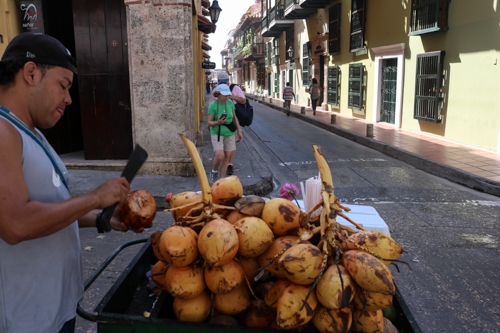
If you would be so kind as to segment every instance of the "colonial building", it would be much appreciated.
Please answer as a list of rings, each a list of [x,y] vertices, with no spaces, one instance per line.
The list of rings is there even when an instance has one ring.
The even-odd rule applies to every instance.
[[[60,40],[77,59],[79,73],[75,78],[72,90],[73,103],[55,128],[45,131],[48,139],[59,154],[83,150],[86,160],[127,159],[135,144],[139,144],[149,152],[149,158],[142,170],[148,173],[182,175],[191,175],[194,171],[190,158],[178,134],[182,133],[200,145],[205,98],[205,70],[201,65],[209,59],[208,34],[215,32],[215,25],[209,17],[209,7],[216,7],[217,1],[197,0],[178,0],[174,2],[167,0],[105,0],[101,1],[79,0],[68,1],[64,0],[0,0],[0,50],[1,54],[12,38],[22,31],[32,31],[51,35]]]
[[[323,89],[319,110],[339,113],[387,124],[396,130],[400,128],[496,152],[500,152],[500,100],[496,97],[500,78],[500,31],[499,27],[500,9],[496,1],[438,0],[379,1],[361,0],[326,1],[298,0],[269,0],[261,3],[261,35],[266,43],[265,74],[264,83],[256,77],[257,71],[250,71],[250,83],[243,81],[248,93],[257,94],[276,104],[282,104],[281,92],[288,81],[298,94],[298,100],[292,103],[306,107],[310,106],[308,89],[312,78],[316,78]]]

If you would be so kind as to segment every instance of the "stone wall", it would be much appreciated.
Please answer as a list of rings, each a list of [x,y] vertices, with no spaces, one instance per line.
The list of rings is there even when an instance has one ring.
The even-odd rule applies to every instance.
[[[194,169],[188,154],[178,134],[182,133],[191,140],[195,140],[194,116],[192,19],[193,13],[192,0],[125,1],[127,13],[132,113],[132,127],[134,144],[139,144],[149,152],[149,158],[140,172],[151,174],[179,175],[188,176],[194,175]]]

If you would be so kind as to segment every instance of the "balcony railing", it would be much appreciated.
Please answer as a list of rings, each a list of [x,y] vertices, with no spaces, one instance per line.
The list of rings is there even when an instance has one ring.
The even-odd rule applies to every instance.
[[[255,43],[251,45],[249,54],[244,55],[245,59],[248,60],[252,61],[264,58],[265,56],[265,43]]]
[[[268,29],[269,25],[268,17],[267,15],[262,18],[262,22],[261,26],[262,30]]]
[[[234,51],[234,56],[235,58],[241,54],[243,48],[238,46],[237,46]]]
[[[289,8],[294,5],[299,4],[299,0],[285,0],[285,7],[288,11],[288,7]]]

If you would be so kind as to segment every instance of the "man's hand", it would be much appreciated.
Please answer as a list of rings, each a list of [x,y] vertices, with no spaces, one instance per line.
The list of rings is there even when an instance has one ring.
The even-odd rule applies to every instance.
[[[124,222],[120,220],[119,215],[119,206],[117,206],[110,221],[111,228],[116,231],[120,231],[125,232],[131,230],[136,233],[142,233],[144,230],[143,226],[139,229],[137,229],[131,228],[124,223]],[[152,222],[150,226],[147,227],[152,227]]]
[[[98,208],[103,209],[117,203],[122,203],[126,198],[130,190],[130,186],[128,182],[123,176],[119,178],[111,179],[102,184],[98,188],[91,192],[93,194],[98,198]]]

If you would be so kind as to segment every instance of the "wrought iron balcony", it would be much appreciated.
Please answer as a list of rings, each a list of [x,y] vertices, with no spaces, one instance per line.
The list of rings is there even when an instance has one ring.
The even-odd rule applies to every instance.
[[[294,20],[285,18],[285,4],[278,4],[269,10],[269,15],[264,17],[262,20],[262,37],[278,37],[281,33],[290,28],[294,26]]]
[[[334,2],[336,0],[299,0],[299,5],[303,8],[324,8],[328,5]]]
[[[255,43],[251,45],[250,49],[250,53],[246,55],[244,55],[244,59],[247,61],[256,61],[265,58],[265,43]]]
[[[239,60],[241,60],[243,57],[242,53],[243,47],[237,46],[236,46],[234,50],[234,59]]]
[[[284,11],[285,18],[290,19],[305,19],[312,15],[316,13],[317,9],[315,8],[304,8],[300,6],[300,0],[285,0],[285,13]]]

